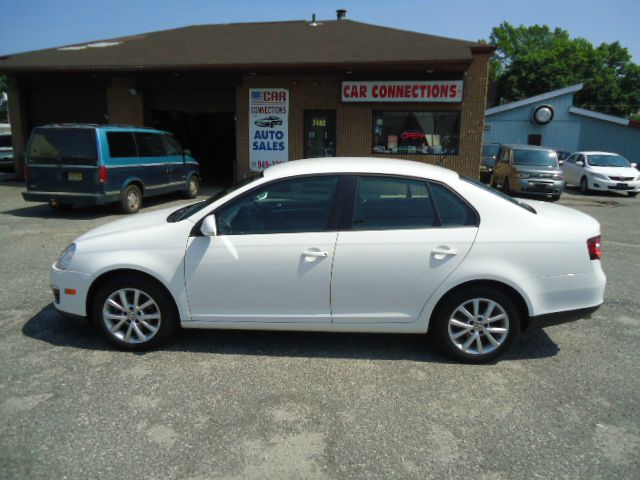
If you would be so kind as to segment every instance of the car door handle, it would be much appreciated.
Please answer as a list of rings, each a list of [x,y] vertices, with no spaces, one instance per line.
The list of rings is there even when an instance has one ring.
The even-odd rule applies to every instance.
[[[431,254],[437,259],[442,259],[447,256],[454,256],[458,254],[458,250],[456,249],[442,248],[436,248],[431,251]]]
[[[306,257],[324,258],[328,256],[328,252],[320,251],[314,251],[308,250],[303,252],[302,251],[302,255]]]

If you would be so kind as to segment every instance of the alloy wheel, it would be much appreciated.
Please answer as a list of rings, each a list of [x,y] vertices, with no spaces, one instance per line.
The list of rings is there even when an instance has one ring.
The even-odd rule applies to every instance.
[[[123,342],[130,344],[137,344],[147,342],[154,337],[160,328],[162,319],[160,308],[154,299],[148,294],[141,290],[133,288],[122,288],[109,295],[104,303],[102,311],[102,319],[108,331],[116,338]]]
[[[448,321],[448,332],[450,340],[456,348],[468,355],[482,355],[490,353],[496,350],[506,341],[509,331],[509,318],[504,308],[495,301],[484,298],[473,298],[464,302],[455,308]]]

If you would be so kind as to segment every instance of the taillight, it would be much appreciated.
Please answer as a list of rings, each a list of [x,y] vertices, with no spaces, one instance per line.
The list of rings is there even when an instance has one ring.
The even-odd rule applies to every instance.
[[[587,240],[587,246],[590,258],[590,260],[601,260],[601,254],[602,256],[601,247],[601,237],[602,236],[598,235]]]
[[[107,170],[105,166],[99,166],[99,182],[102,183],[107,183],[108,179],[108,175]]]

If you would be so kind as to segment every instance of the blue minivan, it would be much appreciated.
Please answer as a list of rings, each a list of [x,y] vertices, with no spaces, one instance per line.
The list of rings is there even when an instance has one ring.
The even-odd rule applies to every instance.
[[[194,198],[198,193],[200,181],[198,164],[189,151],[184,149],[171,133],[148,128],[116,125],[70,124],[52,124],[35,128],[30,137],[27,148],[25,171],[28,190],[22,194],[26,201],[47,202],[55,209],[68,208],[73,205],[98,205],[117,202],[124,213],[135,213],[140,209],[143,197],[181,191],[188,198]]]

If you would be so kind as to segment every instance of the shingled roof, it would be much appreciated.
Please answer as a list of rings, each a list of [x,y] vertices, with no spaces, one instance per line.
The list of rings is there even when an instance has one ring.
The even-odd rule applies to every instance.
[[[221,70],[226,69],[245,70],[265,68],[297,68],[334,66],[432,64],[463,64],[471,62],[474,51],[492,52],[494,48],[484,44],[429,35],[345,20],[321,21],[315,27],[305,21],[200,25],[30,52],[0,57],[0,72],[92,70],[168,70],[202,69]]]

